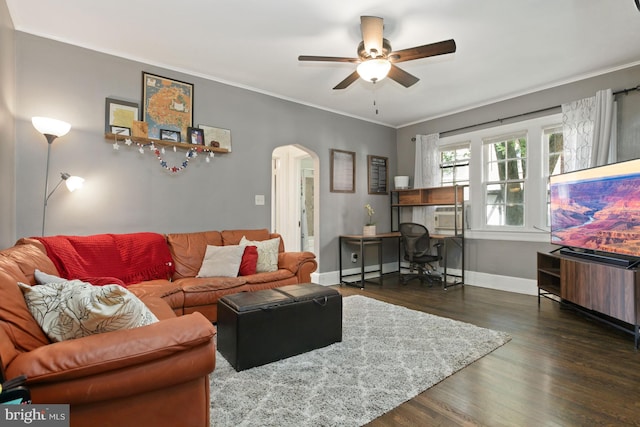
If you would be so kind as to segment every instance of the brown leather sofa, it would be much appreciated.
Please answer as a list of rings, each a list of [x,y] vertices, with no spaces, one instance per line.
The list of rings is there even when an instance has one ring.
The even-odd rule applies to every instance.
[[[311,274],[318,268],[314,253],[308,252],[286,252],[281,236],[266,229],[238,229],[240,230],[209,231],[167,234],[165,236],[175,267],[175,272],[169,280],[151,280],[131,285],[127,288],[137,295],[162,297],[171,307],[177,315],[199,312],[213,322],[217,322],[217,303],[221,297],[234,293],[274,288],[281,286],[311,282]],[[280,237],[277,271],[256,273],[252,275],[235,277],[211,277],[201,278],[195,277],[201,266],[208,245],[222,246],[239,244],[243,236],[252,241],[263,241]],[[41,242],[32,238],[25,238],[18,240],[17,245],[27,244],[35,246],[46,254],[46,250]]]
[[[183,313],[200,312],[213,322],[217,322],[217,304],[219,299],[226,295],[240,292],[274,288],[287,285],[307,283],[311,282],[311,274],[318,268],[314,253],[308,252],[286,252],[281,236],[266,229],[240,230],[211,231],[173,234],[165,235],[175,264],[175,271],[172,283],[179,286],[184,296]],[[232,278],[196,278],[204,257],[207,245],[238,245],[243,236],[252,241],[262,241],[280,237],[277,271],[257,273],[252,275]],[[137,289],[148,288],[144,284],[133,286]]]
[[[209,375],[215,368],[215,327],[211,324],[217,320],[217,303],[221,297],[228,294],[310,282],[310,275],[317,267],[314,254],[307,252],[286,252],[280,240],[277,271],[238,277],[196,278],[208,245],[237,245],[244,235],[248,240],[265,240],[281,236],[263,230],[238,230],[167,234],[165,238],[175,265],[173,277],[132,284],[126,287],[142,300],[160,321],[151,325],[52,343],[43,332],[29,311],[17,281],[35,285],[34,273],[35,269],[51,275],[60,275],[41,242],[32,238],[21,238],[14,247],[0,251],[0,359],[7,379],[26,374],[34,403],[66,403],[71,405],[71,425],[132,426],[209,426]]]
[[[35,285],[34,272],[36,268],[48,274],[56,275],[57,271],[50,259],[34,245],[18,245],[0,252],[0,357],[6,379],[26,375],[33,403],[70,404],[70,426],[209,426],[209,375],[215,368],[214,325],[199,312],[178,317],[167,303],[157,296],[141,294],[140,298],[157,317],[159,322],[133,329],[115,331],[54,343],[48,339],[29,311],[17,282]]]

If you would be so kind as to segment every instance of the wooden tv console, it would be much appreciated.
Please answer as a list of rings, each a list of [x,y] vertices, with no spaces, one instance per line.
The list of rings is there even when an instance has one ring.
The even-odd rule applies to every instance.
[[[561,303],[568,302],[573,304],[577,308],[582,308],[584,313],[607,323],[617,328],[633,334],[635,347],[638,348],[640,337],[640,270],[636,268],[628,268],[596,261],[581,259],[557,253],[546,253],[538,252],[537,257],[538,301],[540,304],[540,297],[549,297],[555,300],[559,298]],[[617,321],[623,322],[633,327],[633,331],[627,326]]]

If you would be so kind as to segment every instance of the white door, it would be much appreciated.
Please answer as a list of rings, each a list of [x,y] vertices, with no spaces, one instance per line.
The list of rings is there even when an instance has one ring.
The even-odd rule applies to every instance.
[[[273,172],[272,177],[272,230],[281,234],[287,251],[301,251],[305,250],[314,251],[314,238],[316,234],[315,205],[315,163],[311,155],[297,146],[290,145],[276,148],[272,155]]]

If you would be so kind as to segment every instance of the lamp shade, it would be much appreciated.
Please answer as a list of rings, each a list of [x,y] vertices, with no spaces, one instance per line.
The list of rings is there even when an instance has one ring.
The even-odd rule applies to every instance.
[[[72,192],[83,187],[83,186],[85,179],[78,176],[69,176],[65,181],[65,183],[69,191]]]
[[[385,59],[370,59],[358,64],[357,71],[360,77],[367,81],[372,82],[378,82],[386,77],[391,67],[391,63]]]
[[[44,135],[53,135],[56,137],[60,137],[68,133],[71,127],[70,124],[60,120],[42,117],[32,117],[32,124],[38,131]]]

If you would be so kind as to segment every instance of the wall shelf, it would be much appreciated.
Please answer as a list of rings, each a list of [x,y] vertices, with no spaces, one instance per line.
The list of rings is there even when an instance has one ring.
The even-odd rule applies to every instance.
[[[414,189],[392,190],[396,197],[392,199],[391,207],[416,206],[456,205],[461,206],[464,198],[464,186],[447,186],[443,187],[424,188]]]
[[[157,146],[174,147],[189,150],[193,149],[222,154],[230,153],[228,149],[224,148],[213,147],[179,142],[174,142],[150,138],[132,136],[118,135],[111,133],[105,133],[105,141],[112,143],[116,141],[116,137],[118,142],[124,142],[125,139],[129,139],[135,143],[143,145],[148,145],[153,144]]]

